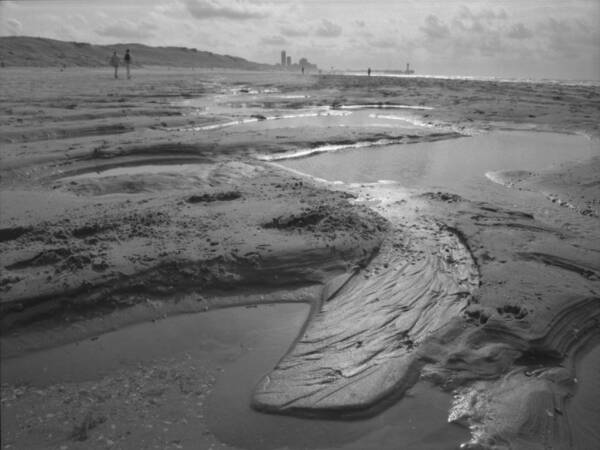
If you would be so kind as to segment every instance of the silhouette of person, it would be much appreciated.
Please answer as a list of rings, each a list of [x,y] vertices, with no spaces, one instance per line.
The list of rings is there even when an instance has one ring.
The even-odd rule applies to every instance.
[[[119,58],[117,55],[116,51],[114,51],[112,56],[110,59],[110,63],[114,68],[114,78],[117,79],[118,77]]]
[[[304,74],[305,70],[304,66],[301,67],[302,74]]]
[[[367,73],[368,71],[368,76],[371,76],[371,69],[369,66]]]
[[[126,52],[124,56],[124,60],[126,68],[127,79],[129,79],[131,78],[130,71],[130,66],[132,59],[131,60],[130,50],[126,48]]]

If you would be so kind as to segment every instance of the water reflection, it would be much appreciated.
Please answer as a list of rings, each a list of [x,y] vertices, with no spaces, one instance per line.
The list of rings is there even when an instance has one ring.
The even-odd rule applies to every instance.
[[[485,172],[501,170],[538,170],[548,168],[569,161],[589,159],[595,152],[591,141],[584,136],[522,131],[498,131],[479,135],[439,141],[372,147],[317,154],[307,158],[280,161],[284,166],[313,176],[331,181],[356,182],[375,182],[379,180],[395,180],[403,187],[422,189],[438,188],[467,193],[478,191],[482,185],[490,183],[485,177]]]

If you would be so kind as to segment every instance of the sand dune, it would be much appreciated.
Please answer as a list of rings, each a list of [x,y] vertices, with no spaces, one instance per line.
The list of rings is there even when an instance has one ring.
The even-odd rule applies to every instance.
[[[114,50],[122,58],[127,48],[131,51],[134,66],[161,66],[233,69],[244,70],[262,70],[272,67],[268,65],[251,62],[239,57],[215,54],[211,52],[198,50],[194,48],[176,47],[154,47],[133,43],[126,43],[110,45],[98,45],[81,42],[69,42],[43,38],[20,36],[5,36],[0,38],[0,61],[4,67],[89,67],[106,66]]]

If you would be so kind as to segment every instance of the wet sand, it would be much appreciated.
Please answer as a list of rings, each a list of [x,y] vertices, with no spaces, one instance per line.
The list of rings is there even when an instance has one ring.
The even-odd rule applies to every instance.
[[[582,398],[600,398],[597,382],[585,380],[597,365],[600,304],[598,153],[600,87],[409,78],[403,79],[205,71],[141,69],[131,81],[116,81],[101,70],[3,69],[0,245],[2,257],[2,357],[7,363],[32,352],[97,337],[110,330],[180,314],[234,306],[284,302],[309,303],[313,311],[293,346],[258,384],[248,401],[259,411],[312,418],[368,420],[415,390],[455,396],[447,419],[464,427],[474,448],[594,448],[599,436],[589,432],[600,417]],[[209,429],[205,400],[220,378],[215,360],[177,357],[167,362],[141,355],[137,366],[66,381],[41,383],[26,375],[2,381],[2,446],[8,448],[132,448],[143,429],[147,448],[188,448],[190,416],[202,432],[201,448],[244,447],[244,438],[226,438],[223,430]],[[336,184],[333,172],[323,182],[269,163],[273,160],[323,152],[365,151],[419,145],[459,145],[463,135],[480,135],[493,130],[550,131],[588,136],[591,152],[543,167],[493,167],[485,189],[461,188],[461,183],[441,183],[436,187],[388,183]],[[387,423],[376,433],[345,444],[385,447]],[[416,445],[447,449],[457,444],[424,433]],[[306,446],[322,448],[339,444],[313,441]],[[294,441],[277,444],[294,448]],[[43,410],[34,407],[43,398]]]

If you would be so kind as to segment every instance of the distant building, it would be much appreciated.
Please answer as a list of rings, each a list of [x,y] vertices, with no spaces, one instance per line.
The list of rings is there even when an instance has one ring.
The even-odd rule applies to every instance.
[[[309,62],[307,58],[303,57],[299,59],[297,63],[292,63],[292,57],[288,55],[284,49],[281,53],[281,66],[284,70],[289,71],[301,71],[303,67],[305,71],[318,71],[317,65]]]

